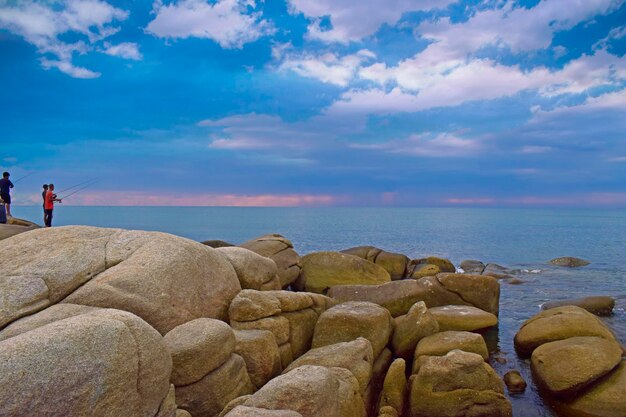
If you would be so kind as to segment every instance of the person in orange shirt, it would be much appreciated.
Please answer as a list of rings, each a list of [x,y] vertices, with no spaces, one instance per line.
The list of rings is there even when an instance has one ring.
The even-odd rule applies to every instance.
[[[57,198],[57,196],[54,192],[54,184],[49,184],[48,189],[45,195],[44,212],[46,217],[45,220],[45,227],[52,227],[52,222],[54,206],[54,202],[62,203],[62,200]]]

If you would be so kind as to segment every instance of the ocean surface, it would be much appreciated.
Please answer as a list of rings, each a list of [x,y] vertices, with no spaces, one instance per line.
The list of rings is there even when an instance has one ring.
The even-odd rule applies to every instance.
[[[211,207],[76,207],[59,205],[55,210],[54,226],[78,224],[108,227],[162,231],[196,240],[221,239],[237,244],[264,234],[279,233],[290,239],[300,254],[324,250],[339,250],[361,245],[373,245],[389,251],[403,253],[412,258],[434,255],[448,258],[457,265],[464,259],[476,259],[520,270],[518,278],[525,282],[520,285],[510,285],[502,281],[499,328],[485,335],[494,358],[505,358],[506,364],[492,360],[492,364],[502,376],[509,369],[519,369],[527,381],[531,380],[528,361],[517,358],[513,346],[513,337],[523,322],[539,311],[541,304],[547,301],[594,295],[609,295],[617,298],[617,305],[613,316],[604,319],[622,341],[626,343],[626,210],[502,209],[470,208],[233,208]],[[534,388],[529,388],[523,395],[510,396],[516,417],[553,416],[550,406],[544,402]],[[588,267],[572,269],[550,266],[547,261],[558,256],[576,256],[592,261]],[[41,223],[41,207],[15,207],[13,215]]]

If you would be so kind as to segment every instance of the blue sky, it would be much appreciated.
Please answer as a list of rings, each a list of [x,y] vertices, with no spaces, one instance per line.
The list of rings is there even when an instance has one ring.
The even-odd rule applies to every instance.
[[[37,203],[40,184],[54,181],[60,189],[96,177],[99,183],[66,201],[73,204],[223,205],[568,206],[626,206],[626,2],[617,0],[528,0],[524,1],[384,0],[179,0],[136,1],[66,0],[54,1],[0,0],[0,168],[10,170],[14,179],[29,174],[13,191],[16,203]]]

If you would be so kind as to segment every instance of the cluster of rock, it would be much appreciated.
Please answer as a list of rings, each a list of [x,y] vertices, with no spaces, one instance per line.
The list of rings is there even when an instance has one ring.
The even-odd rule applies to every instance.
[[[599,318],[579,306],[562,306],[543,311],[524,323],[515,337],[515,345],[519,355],[531,357],[531,367],[535,381],[547,396],[554,399],[558,409],[566,416],[626,416],[626,362],[622,357],[624,352],[621,344],[612,332]]]
[[[373,247],[359,247],[340,252],[317,252],[300,258],[290,241],[279,235],[266,235],[235,247],[220,241],[200,243],[161,233],[87,227],[62,227],[19,234],[0,242],[3,255],[0,259],[0,389],[0,415],[195,417],[366,417],[512,416],[511,406],[504,393],[504,383],[487,362],[490,354],[480,332],[498,324],[500,286],[496,278],[477,269],[461,275],[449,260],[433,257],[412,260],[401,254],[389,253]],[[586,353],[593,345],[605,349],[607,358],[591,379],[562,390],[568,394],[586,387],[606,375],[623,380],[622,366],[614,370],[616,340],[607,329],[564,337],[541,336],[528,342],[523,328],[515,341],[526,355],[539,350],[541,360],[554,352],[544,347],[565,338]],[[544,312],[545,317],[558,317],[559,308]]]

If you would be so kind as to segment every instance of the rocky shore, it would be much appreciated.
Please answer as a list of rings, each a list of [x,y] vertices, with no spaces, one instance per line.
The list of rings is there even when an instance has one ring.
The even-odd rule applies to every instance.
[[[622,344],[598,315],[611,314],[614,302],[609,296],[549,304],[520,327],[514,340],[517,355],[530,361],[533,378],[526,382],[514,368],[501,375],[492,366],[495,359],[482,335],[498,327],[500,283],[519,284],[514,270],[474,260],[463,261],[458,268],[448,260],[432,256],[416,259],[370,246],[350,248],[340,252],[314,252],[301,257],[287,238],[271,234],[234,246],[222,241],[197,242],[164,233],[76,226],[41,229],[32,224],[0,226],[0,416],[253,417],[503,417],[515,415],[509,398],[524,392],[527,384],[535,385],[560,416],[626,417],[626,366]],[[574,258],[559,258],[554,265],[577,268],[585,264]]]

